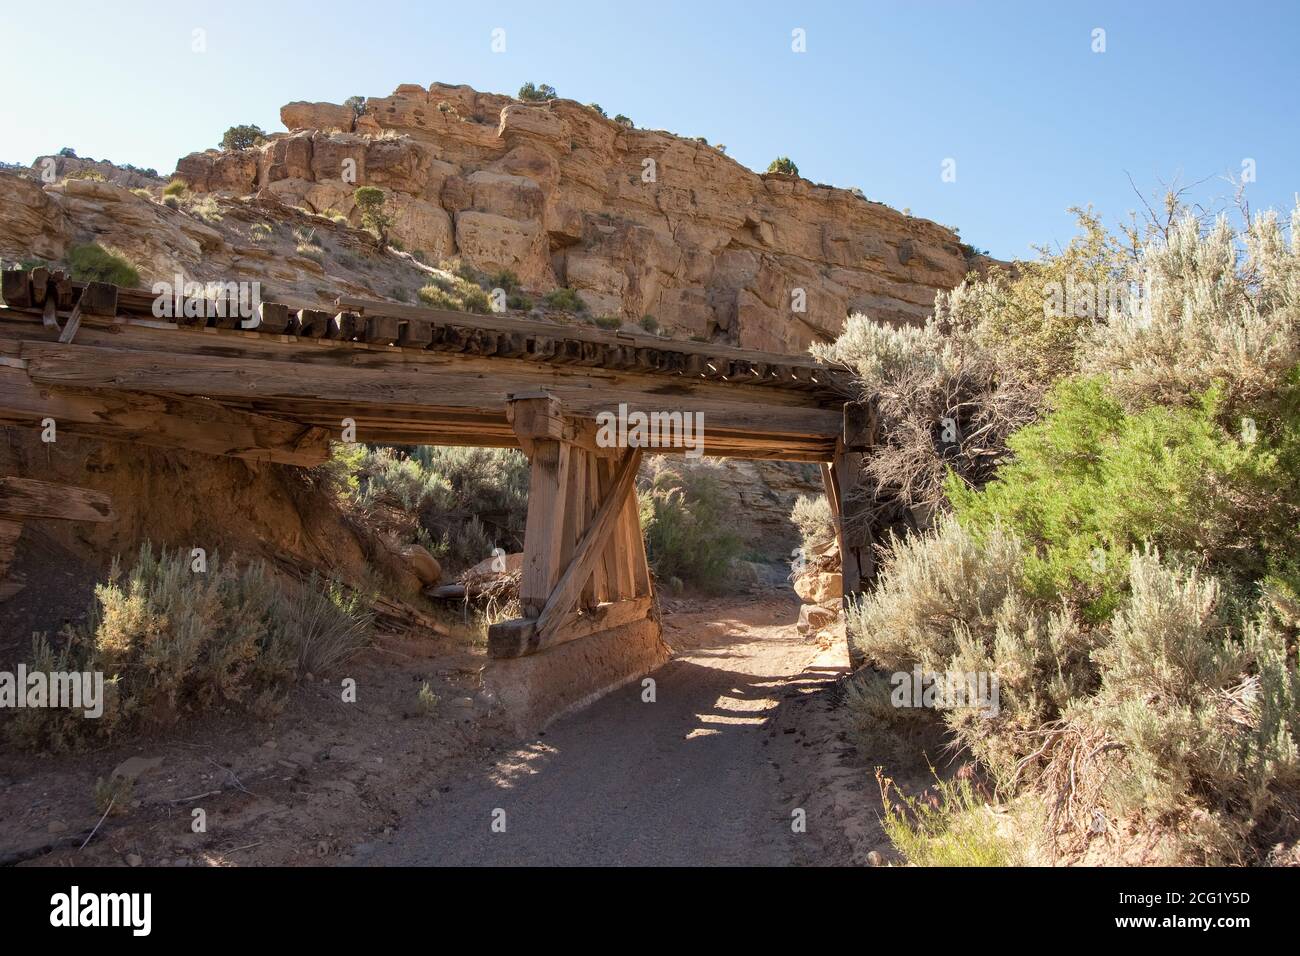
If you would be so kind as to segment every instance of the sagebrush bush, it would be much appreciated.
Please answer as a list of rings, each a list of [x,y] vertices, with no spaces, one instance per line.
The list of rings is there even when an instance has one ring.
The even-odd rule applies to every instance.
[[[1009,793],[1021,788],[1042,794],[1048,805],[1049,843],[1078,850],[1095,836],[1135,829],[1156,836],[1147,854],[1165,863],[1238,861],[1251,856],[1251,841],[1294,803],[1300,776],[1297,748],[1300,715],[1295,666],[1296,604],[1285,595],[1244,606],[1226,597],[1218,580],[1164,561],[1154,550],[1135,550],[1128,563],[1122,601],[1108,620],[1091,626],[1077,618],[1066,601],[1050,606],[1034,600],[1023,585],[1025,548],[1001,527],[976,537],[949,518],[932,532],[896,546],[880,588],[847,614],[849,634],[882,671],[989,672],[999,677],[1000,712],[989,716],[974,708],[952,708],[941,713],[950,730]],[[878,731],[889,727],[882,676],[845,698],[856,720]]]
[[[264,709],[301,673],[324,670],[354,654],[369,638],[371,617],[336,584],[323,594],[315,577],[302,586],[278,582],[260,562],[240,567],[213,554],[206,558],[206,570],[195,570],[187,553],[154,550],[145,544],[128,572],[115,562],[107,582],[96,586],[94,603],[84,625],[66,628],[56,645],[41,634],[34,639],[31,667],[46,670],[99,671],[105,673],[106,701],[103,717],[92,720],[57,710],[26,711],[8,729],[22,744],[58,750],[139,727],[167,725],[195,712],[231,707]]]
[[[475,281],[455,273],[443,272],[433,274],[430,278],[430,284],[419,290],[419,297],[424,304],[431,307],[485,314],[491,311],[491,303],[487,294]]]
[[[1142,285],[1140,308],[1109,317],[1092,331],[1083,363],[1085,370],[1107,376],[1111,391],[1131,408],[1153,403],[1185,405],[1214,386],[1222,393],[1222,412],[1229,417],[1267,406],[1278,383],[1300,363],[1300,236],[1296,232],[1300,208],[1293,211],[1291,241],[1284,241],[1277,214],[1270,211],[1253,219],[1240,242],[1223,217],[1207,232],[1191,214],[1180,219],[1162,241],[1149,242],[1142,248],[1132,279]]]
[[[428,446],[401,447],[353,445],[337,447],[328,470],[346,493],[363,507],[382,501],[405,510],[418,518],[422,543],[439,558],[457,566],[472,565],[490,556],[495,546],[510,551],[521,550],[527,510],[528,466],[527,457],[512,449]]]
[[[806,566],[821,571],[838,565],[838,552],[832,548],[837,538],[836,521],[825,495],[809,496],[801,495],[796,499],[790,518],[800,536],[800,550]]]
[[[648,559],[657,576],[664,580],[675,578],[707,591],[718,589],[727,583],[733,561],[739,556],[744,542],[731,530],[734,525],[724,491],[711,462],[692,465],[670,461],[662,456],[651,460],[638,490],[640,519],[645,539]]]
[[[990,672],[999,678],[1000,712],[955,707],[941,713],[957,745],[970,751],[1009,794],[1041,797],[1048,846],[1073,855],[1101,845],[1116,859],[1147,862],[1235,862],[1259,859],[1275,834],[1294,841],[1300,816],[1300,777],[1297,770],[1297,637],[1300,625],[1300,236],[1285,237],[1273,213],[1255,217],[1238,237],[1222,219],[1206,227],[1169,198],[1167,222],[1128,230],[1122,243],[1105,234],[1091,213],[1080,213],[1083,232],[1065,251],[968,281],[936,301],[935,316],[924,329],[900,330],[854,318],[839,341],[817,352],[856,369],[865,395],[878,396],[884,436],[864,467],[879,501],[939,509],[934,530],[889,541],[877,587],[847,614],[849,635],[880,671],[846,698],[857,717],[881,729],[883,675],[894,670]],[[956,426],[950,441],[938,436],[941,416]]]
[[[1019,865],[1024,855],[1013,841],[1000,833],[991,809],[975,792],[974,787],[968,779],[944,780],[935,775],[933,803],[898,791],[892,780],[877,772],[883,805],[882,824],[886,834],[911,866],[978,867],[1003,867]]]

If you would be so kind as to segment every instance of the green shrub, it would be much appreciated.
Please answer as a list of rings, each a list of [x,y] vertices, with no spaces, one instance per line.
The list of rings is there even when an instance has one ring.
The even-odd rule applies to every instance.
[[[182,179],[178,178],[174,178],[163,188],[162,193],[165,196],[173,196],[178,197],[184,195],[188,190],[188,184]]]
[[[230,151],[246,150],[266,142],[266,133],[257,125],[237,125],[229,128],[223,135],[219,145],[223,150]]]
[[[659,331],[660,326],[656,317],[649,314],[642,316],[638,324],[646,333],[655,334]]]
[[[786,156],[782,156],[772,161],[767,170],[768,173],[778,173],[786,175],[799,176],[799,170],[796,164]]]
[[[358,594],[344,588],[336,581],[322,580],[314,571],[302,586],[288,588],[279,594],[274,612],[275,628],[294,654],[297,674],[323,674],[331,672],[354,656],[368,641],[373,622],[373,616]]]
[[[1300,417],[1249,443],[1219,429],[1217,393],[1209,393],[1194,407],[1153,406],[1131,415],[1106,394],[1106,383],[1099,379],[1068,379],[1054,389],[1045,419],[1016,433],[1008,442],[1015,458],[1001,468],[996,479],[977,492],[951,479],[948,492],[962,525],[983,530],[1001,522],[1034,546],[1025,563],[1031,593],[1042,599],[1065,593],[1084,606],[1091,621],[1106,619],[1118,603],[1127,572],[1127,556],[1133,547],[1149,542],[1171,552],[1196,555],[1246,582],[1262,577],[1272,562],[1296,551],[1300,539],[1290,517],[1300,511],[1300,494],[1296,490]]]
[[[614,116],[614,122],[630,128],[635,128],[634,122],[627,116],[621,113]]]
[[[222,222],[224,218],[220,211],[220,207],[215,197],[209,195],[190,206],[188,212],[208,223],[213,224]]]
[[[110,283],[126,288],[136,288],[140,283],[140,275],[137,268],[120,255],[114,253],[97,244],[92,243],[73,247],[68,254],[68,261],[72,278],[82,281],[94,281]]]
[[[420,289],[418,295],[421,302],[428,307],[458,311],[464,311],[463,302],[438,285],[431,284]]]
[[[799,495],[791,512],[791,520],[800,535],[799,551],[805,567],[815,570],[838,570],[839,558],[837,547],[837,534],[836,521],[825,495],[809,496]]]
[[[527,102],[547,102],[557,98],[556,90],[552,86],[545,84],[536,87],[531,81],[525,83],[518,92],[518,98]]]
[[[464,289],[461,300],[465,311],[480,314],[487,314],[492,311],[490,299],[486,291],[476,286],[471,286]]]
[[[741,553],[743,542],[733,532],[734,520],[726,494],[711,464],[688,466],[682,463],[671,463],[661,457],[653,460],[639,490],[639,509],[649,562],[660,579],[677,578],[707,591],[720,590],[727,582],[731,564]]]
[[[516,292],[520,288],[518,276],[512,270],[502,269],[490,275],[487,279],[487,289],[500,288],[507,293]]]
[[[546,294],[543,300],[548,308],[569,312],[585,312],[587,307],[578,294],[573,290],[567,287],[560,287]]]
[[[598,103],[593,102],[586,105],[587,107],[602,116],[607,118],[608,114],[606,112]]]
[[[622,319],[618,316],[609,315],[593,317],[592,321],[597,327],[607,330],[618,330],[622,325]]]
[[[369,186],[362,186],[355,190],[354,199],[364,227],[375,235],[381,249],[385,248],[389,241],[388,231],[392,224],[392,219],[385,209],[386,196],[380,188]]]

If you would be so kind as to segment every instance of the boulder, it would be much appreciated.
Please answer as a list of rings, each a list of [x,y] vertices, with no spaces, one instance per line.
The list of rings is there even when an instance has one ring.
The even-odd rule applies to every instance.
[[[801,635],[807,636],[831,625],[835,622],[838,616],[837,612],[817,604],[803,604],[800,609],[799,619],[796,627]]]
[[[842,584],[840,572],[820,572],[812,571],[800,575],[794,582],[794,590],[806,604],[822,604],[842,597]]]
[[[320,130],[339,129],[345,131],[352,131],[356,114],[351,107],[327,103],[317,103],[297,101],[281,106],[280,115],[281,121],[288,130]]]
[[[409,544],[402,548],[400,553],[410,569],[423,585],[428,586],[436,585],[441,579],[442,571],[440,563],[425,548],[418,544]]]

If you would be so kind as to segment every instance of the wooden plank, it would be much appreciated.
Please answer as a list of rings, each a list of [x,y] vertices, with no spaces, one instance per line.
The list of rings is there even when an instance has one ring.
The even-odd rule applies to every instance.
[[[614,530],[630,489],[633,485],[642,456],[641,448],[633,448],[626,453],[610,486],[609,496],[605,498],[592,523],[586,530],[574,556],[555,585],[539,615],[537,628],[539,641],[549,640],[552,631],[575,607],[583,585],[590,574],[605,542]],[[533,492],[530,486],[530,500]]]
[[[109,283],[97,282],[89,282],[83,289],[79,303],[82,313],[88,316],[98,316],[115,317],[117,309],[118,293],[117,287]]]
[[[490,626],[488,639],[488,654],[494,659],[506,659],[520,657],[643,619],[648,616],[652,602],[648,596],[624,601],[608,602],[572,615],[546,636],[539,634],[537,620],[529,618],[516,619]]]
[[[542,614],[560,577],[560,559],[571,446],[566,443],[550,440],[538,440],[533,443],[523,565],[520,589],[520,599],[525,617],[536,617]]]
[[[80,327],[82,318],[82,310],[80,301],[78,301],[64,325],[59,335],[58,341],[63,344],[67,344],[71,343]]]
[[[338,306],[363,312],[368,316],[389,316],[426,320],[434,324],[541,335],[550,334],[553,338],[682,354],[745,359],[750,361],[825,368],[808,355],[764,352],[719,344],[672,340],[647,333],[606,330],[588,326],[558,326],[550,323],[495,314],[483,315],[406,305],[378,300],[341,296],[336,300]]]
[[[357,313],[344,311],[334,315],[331,319],[325,337],[335,340],[350,341],[357,337],[363,326],[361,318]]]
[[[862,454],[858,452],[846,452],[841,448],[837,453],[832,465],[836,498],[839,503],[838,521],[840,546],[843,605],[847,609],[859,600],[874,575],[874,560],[870,527],[863,522],[855,523],[852,503],[860,494],[859,486]],[[850,664],[855,670],[865,662],[851,640],[849,646]]]
[[[607,578],[610,600],[622,600],[632,596],[634,591],[630,570],[630,564],[622,550],[623,540],[620,533],[611,532],[602,547],[602,562],[607,571]],[[600,503],[603,508],[611,493],[617,463],[608,459],[601,459],[598,464],[599,471]]]
[[[11,519],[46,518],[76,521],[104,522],[113,519],[110,495],[89,489],[39,480],[14,477],[0,477],[0,516]]]
[[[633,582],[636,596],[653,597],[653,588],[646,550],[644,534],[640,524],[639,502],[634,484],[628,496],[628,509],[627,526],[630,537],[629,547],[632,559]]]
[[[294,319],[294,315],[286,304],[262,302],[258,307],[258,313],[259,323],[256,330],[264,333],[277,334],[285,334],[289,330]]]
[[[296,334],[301,337],[312,338],[323,338],[329,330],[334,318],[329,312],[315,309],[300,309],[297,314],[297,321]]]
[[[50,272],[47,267],[42,266],[31,270],[30,277],[32,306],[37,307],[43,307],[48,295],[48,287]]]
[[[13,308],[29,308],[32,304],[32,300],[29,274],[23,270],[4,270],[0,279],[0,292],[6,304]]]
[[[597,456],[586,451],[583,456],[586,473],[586,492],[583,511],[583,528],[590,526],[598,510],[600,501],[600,482]],[[610,600],[606,555],[607,549],[602,548],[601,559],[595,562],[592,573],[585,586],[581,600],[584,606],[591,607]]]
[[[588,471],[587,464],[588,454],[580,447],[569,445],[570,460],[568,469],[563,510],[563,525],[561,533],[561,544],[558,567],[567,568],[572,561],[577,547],[587,526],[587,510],[586,506],[587,490],[586,483]],[[590,579],[590,575],[582,583],[584,590]]]
[[[368,343],[384,345],[394,345],[398,340],[400,332],[398,318],[391,316],[386,316],[366,315],[365,320],[364,340]]]

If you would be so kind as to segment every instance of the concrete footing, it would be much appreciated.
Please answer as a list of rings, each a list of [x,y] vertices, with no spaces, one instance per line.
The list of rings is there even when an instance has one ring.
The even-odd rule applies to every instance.
[[[521,736],[534,734],[560,717],[581,709],[614,690],[643,677],[668,661],[671,652],[663,640],[659,622],[651,617],[633,622],[559,645],[539,653],[512,659],[490,661],[484,671],[484,690]]]

